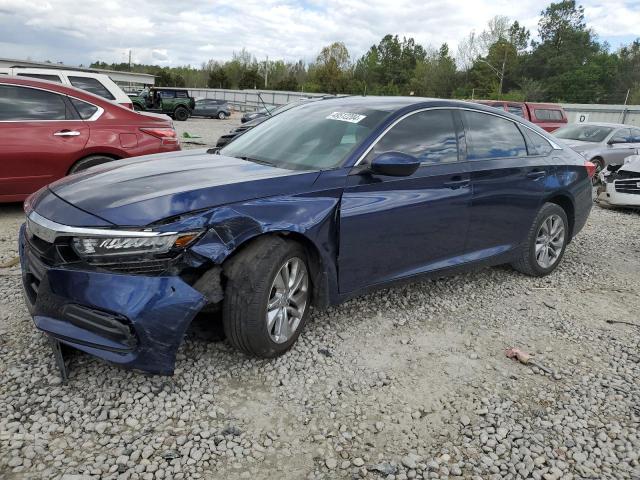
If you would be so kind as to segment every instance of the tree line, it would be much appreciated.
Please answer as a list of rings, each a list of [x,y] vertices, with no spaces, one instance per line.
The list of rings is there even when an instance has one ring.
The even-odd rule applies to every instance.
[[[437,48],[421,46],[414,39],[388,34],[359,58],[352,58],[344,43],[336,42],[323,48],[314,62],[259,61],[246,50],[234,54],[231,60],[225,62],[210,60],[199,67],[162,67],[151,65],[110,64],[95,62],[91,67],[155,74],[157,85],[198,88],[262,89],[329,93],[336,94],[411,95],[445,98],[475,98],[578,103],[619,103],[640,104],[640,38],[614,52],[587,26],[584,19],[584,9],[573,0],[564,0],[550,5],[541,12],[536,40],[532,40],[531,33],[518,22],[503,16],[495,16],[481,33],[473,32],[463,39],[454,54],[446,43]]]

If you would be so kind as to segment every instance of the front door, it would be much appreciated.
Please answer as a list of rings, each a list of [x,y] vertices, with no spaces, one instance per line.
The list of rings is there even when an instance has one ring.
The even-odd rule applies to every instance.
[[[464,250],[468,221],[468,206],[471,196],[468,174],[459,159],[460,130],[456,114],[452,110],[432,109],[411,114],[396,124],[376,143],[360,165],[355,167],[348,179],[342,198],[340,213],[339,285],[341,293],[348,293],[373,285],[453,265],[459,262]],[[397,151],[412,155],[422,160],[422,165],[413,175],[406,177],[393,177],[374,174],[366,166],[376,156],[387,151]]]
[[[634,143],[631,129],[627,128],[621,128],[614,132],[614,133],[609,140],[607,146],[607,163],[612,164],[619,165],[624,163],[624,159],[629,156],[635,154],[638,144]]]

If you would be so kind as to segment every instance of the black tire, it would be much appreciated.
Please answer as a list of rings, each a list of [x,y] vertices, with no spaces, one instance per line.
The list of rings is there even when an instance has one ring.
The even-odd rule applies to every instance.
[[[225,112],[222,111],[218,113],[217,118],[220,120],[225,120],[226,118],[227,117]]]
[[[184,107],[180,106],[175,109],[174,114],[174,116],[173,114],[175,120],[180,121],[186,121],[189,117],[190,116],[189,111]]]
[[[70,175],[87,169],[91,167],[110,162],[115,160],[114,158],[102,155],[92,155],[78,161],[71,167],[68,173]]]
[[[309,272],[309,266],[304,248],[297,243],[273,236],[268,236],[256,240],[237,255],[224,268],[226,279],[225,296],[222,310],[224,330],[230,345],[250,355],[262,358],[272,358],[283,354],[293,346],[308,320],[313,289],[309,275],[308,297],[305,309],[297,328],[285,343],[276,343],[270,336],[266,322],[266,310],[274,280],[283,265],[290,259],[296,258],[301,259]]]
[[[136,111],[143,111],[144,109],[140,106],[138,104],[134,103],[133,106],[133,110]]]
[[[559,205],[552,203],[545,203],[539,211],[533,222],[525,240],[519,247],[518,257],[512,264],[514,269],[529,276],[540,277],[548,275],[555,270],[562,260],[569,240],[569,224],[566,213]],[[543,223],[550,217],[556,215],[562,220],[564,229],[563,242],[559,255],[553,264],[547,268],[542,267],[536,258],[536,242],[538,233]]]

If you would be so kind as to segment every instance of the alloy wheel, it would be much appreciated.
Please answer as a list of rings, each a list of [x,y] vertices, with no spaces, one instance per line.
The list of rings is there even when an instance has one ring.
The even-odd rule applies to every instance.
[[[306,266],[303,260],[296,256],[287,260],[277,273],[272,283],[266,310],[266,317],[267,330],[272,340],[276,343],[285,343],[291,338],[298,328],[304,315],[308,303],[309,293],[308,274]]]
[[[559,260],[565,241],[565,226],[561,216],[554,214],[547,217],[542,223],[539,228],[536,236],[535,251],[536,260],[539,266],[545,269],[552,267]]]

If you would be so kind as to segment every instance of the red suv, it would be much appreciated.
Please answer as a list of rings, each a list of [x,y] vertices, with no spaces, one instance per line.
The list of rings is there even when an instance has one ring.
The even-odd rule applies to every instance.
[[[537,125],[546,131],[551,132],[566,125],[568,121],[566,114],[562,106],[557,104],[503,101],[487,100],[479,100],[478,103],[498,108],[519,116]]]
[[[138,113],[85,91],[51,82],[17,77],[1,77],[0,85],[0,202],[22,201],[31,193],[61,177],[103,163],[122,158],[171,151],[180,150],[179,142],[171,120],[166,116]]]

